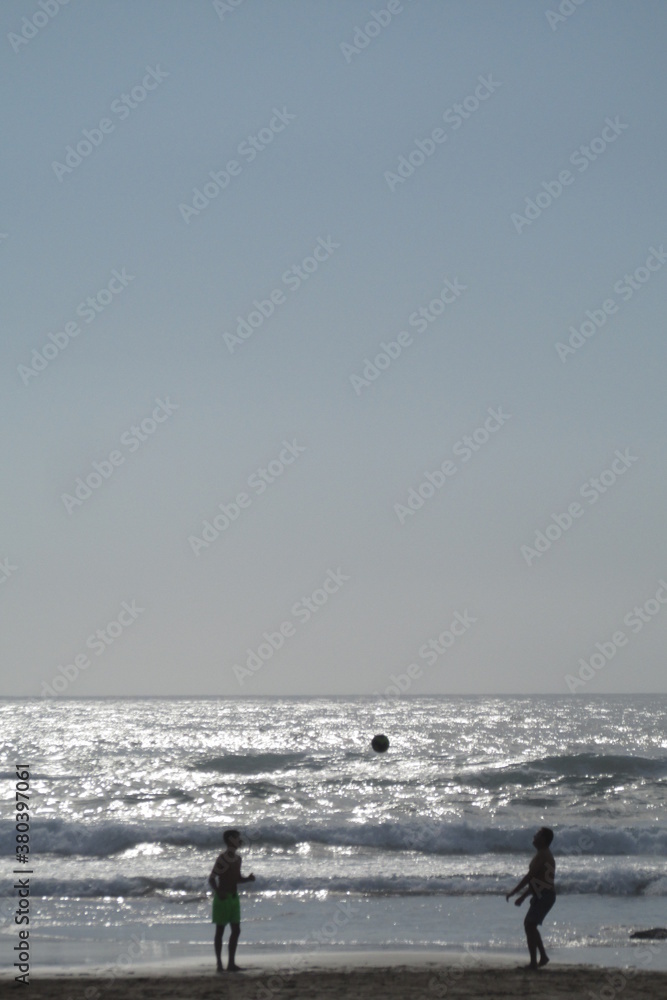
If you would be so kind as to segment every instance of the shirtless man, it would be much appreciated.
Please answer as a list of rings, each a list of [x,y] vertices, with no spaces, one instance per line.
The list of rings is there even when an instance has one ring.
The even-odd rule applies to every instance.
[[[222,833],[226,848],[218,857],[209,877],[209,884],[213,890],[212,922],[216,924],[214,946],[218,973],[224,972],[221,957],[223,936],[225,925],[229,923],[231,928],[228,946],[228,964],[227,971],[232,972],[243,971],[235,963],[235,955],[240,932],[240,904],[237,889],[239,883],[256,881],[253,873],[245,877],[241,876],[241,858],[236,852],[243,842],[237,830],[227,830]]]
[[[528,895],[532,895],[530,906],[524,922],[531,963],[526,967],[533,970],[546,965],[549,959],[544,948],[538,927],[552,907],[556,898],[554,882],[555,870],[555,862],[550,847],[554,834],[549,828],[543,827],[535,835],[532,843],[536,849],[536,853],[530,863],[528,872],[512,891],[506,894],[507,901],[518,892],[527,887],[526,891],[514,902],[518,907]],[[538,950],[540,955],[539,964],[537,960]]]

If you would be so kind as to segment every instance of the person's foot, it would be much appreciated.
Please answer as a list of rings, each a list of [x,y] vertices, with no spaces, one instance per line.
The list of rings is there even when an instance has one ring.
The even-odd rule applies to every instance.
[[[549,958],[545,953],[540,959],[538,965],[540,967],[546,966],[549,962]]]
[[[537,963],[532,963],[532,962],[522,967],[523,969],[531,971],[536,971],[540,968],[539,967]]]
[[[235,964],[229,964],[227,970],[229,972],[240,972],[244,971],[244,969]]]
[[[218,965],[220,966],[217,966],[216,971],[217,974],[220,974],[224,972],[223,966],[222,965]]]

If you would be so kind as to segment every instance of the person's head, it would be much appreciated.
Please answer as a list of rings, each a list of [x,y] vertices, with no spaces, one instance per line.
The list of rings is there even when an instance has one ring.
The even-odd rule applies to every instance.
[[[227,848],[233,851],[239,848],[243,844],[239,831],[231,829],[223,831],[223,839]]]
[[[553,840],[554,834],[551,828],[543,827],[538,830],[533,839],[533,845],[538,849],[544,849],[549,847]]]

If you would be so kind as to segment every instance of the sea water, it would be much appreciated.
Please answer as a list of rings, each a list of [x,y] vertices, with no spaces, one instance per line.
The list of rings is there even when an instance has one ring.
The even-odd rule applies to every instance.
[[[9,868],[15,848],[15,764],[30,767],[31,925],[32,966],[118,964],[212,955],[208,877],[228,827],[243,833],[243,872],[257,879],[242,888],[242,951],[280,953],[422,949],[516,953],[524,947],[521,911],[503,898],[528,868],[534,831],[545,824],[555,831],[557,902],[542,927],[547,949],[556,961],[594,960],[627,965],[642,945],[630,942],[631,930],[667,925],[665,794],[667,787],[666,696],[603,696],[585,699],[556,697],[155,699],[0,700],[2,783],[0,839],[7,866],[0,881],[0,946],[7,950],[16,934],[14,877]],[[648,967],[667,968],[667,946],[659,942],[643,953]],[[382,731],[391,741],[387,753],[374,753],[369,740]]]

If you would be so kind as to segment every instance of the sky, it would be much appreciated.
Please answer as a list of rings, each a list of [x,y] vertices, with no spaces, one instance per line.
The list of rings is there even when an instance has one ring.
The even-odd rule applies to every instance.
[[[568,695],[666,691],[667,588],[664,333],[667,276],[665,48],[667,8],[657,0],[439,0],[104,0],[7,0],[0,8],[3,155],[0,224],[3,474],[0,579],[2,694],[16,697],[338,695],[545,693]]]

